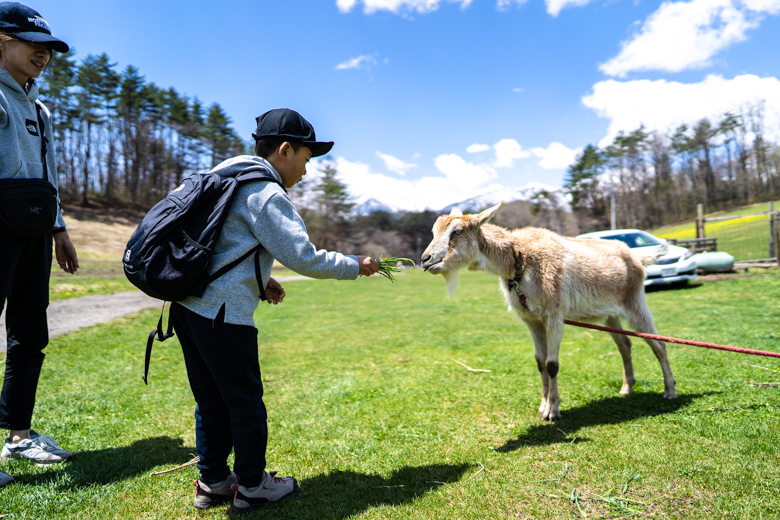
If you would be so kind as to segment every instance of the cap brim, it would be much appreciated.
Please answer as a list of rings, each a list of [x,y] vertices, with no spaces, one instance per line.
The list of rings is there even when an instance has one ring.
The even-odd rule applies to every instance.
[[[64,42],[46,33],[40,32],[34,32],[29,32],[8,33],[12,36],[22,40],[34,43],[50,43],[53,50],[62,53],[68,52],[69,46]]]
[[[327,154],[334,147],[334,142],[311,142],[303,141],[303,145],[309,148],[312,153],[312,157],[318,157]]]

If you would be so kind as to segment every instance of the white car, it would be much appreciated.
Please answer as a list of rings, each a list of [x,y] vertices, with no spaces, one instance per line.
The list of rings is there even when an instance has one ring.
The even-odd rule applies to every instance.
[[[697,277],[696,262],[691,252],[683,247],[669,244],[667,253],[654,264],[645,268],[647,274],[645,282],[645,286],[661,284],[685,283]],[[621,229],[593,232],[580,235],[576,238],[618,240],[625,243],[631,248],[648,247],[662,245],[664,241],[646,232],[635,229]]]

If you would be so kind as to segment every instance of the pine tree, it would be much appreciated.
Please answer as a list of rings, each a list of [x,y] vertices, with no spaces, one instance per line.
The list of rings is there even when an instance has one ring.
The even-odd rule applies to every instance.
[[[333,162],[326,161],[322,172],[322,176],[314,189],[316,207],[318,211],[318,226],[317,240],[320,247],[327,249],[335,249],[341,239],[345,236],[348,226],[347,217],[354,204],[349,201],[350,197],[346,185],[338,179],[338,172]]]

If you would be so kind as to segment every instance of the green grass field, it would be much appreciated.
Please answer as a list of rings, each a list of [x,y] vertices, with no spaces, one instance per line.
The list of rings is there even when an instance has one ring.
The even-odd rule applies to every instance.
[[[730,253],[738,261],[770,258],[769,249],[770,225],[768,215],[748,216],[727,221],[705,222],[705,237],[718,239],[718,250]],[[648,231],[661,238],[691,239],[696,237],[696,230],[695,219],[686,222],[654,229]],[[745,207],[730,211],[706,215],[704,220],[708,217],[736,217],[769,211],[769,202]],[[774,209],[780,209],[780,202],[774,202]]]
[[[301,495],[245,518],[326,519],[663,518],[776,518],[780,507],[780,404],[777,387],[753,385],[780,381],[780,360],[672,345],[668,346],[680,398],[666,402],[659,366],[646,344],[635,342],[635,395],[617,396],[622,382],[620,356],[607,334],[567,327],[562,344],[560,382],[563,419],[549,424],[537,418],[540,384],[528,331],[504,306],[494,277],[484,273],[464,273],[460,292],[447,301],[444,279],[417,271],[400,274],[398,285],[376,277],[352,282],[324,281],[288,282],[286,302],[276,307],[262,305],[256,315],[269,418],[269,469],[299,478]],[[193,403],[176,339],[155,345],[148,387],[141,382],[145,337],[157,322],[156,311],[150,310],[52,340],[39,388],[34,428],[52,435],[75,453],[73,463],[43,469],[19,460],[0,463],[18,481],[0,491],[0,514],[13,519],[166,519],[234,517],[227,506],[203,512],[192,509],[194,466],[152,478],[149,473],[182,464],[194,456]],[[685,289],[652,291],[646,296],[661,334],[764,350],[780,350],[780,276],[766,276],[705,283]],[[457,362],[490,372],[471,372]]]

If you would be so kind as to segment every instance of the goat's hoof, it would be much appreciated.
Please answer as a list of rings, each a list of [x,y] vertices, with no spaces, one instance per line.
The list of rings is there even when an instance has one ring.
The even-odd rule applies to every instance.
[[[673,392],[665,392],[663,398],[664,396],[664,399],[672,400],[677,398],[678,397],[676,393],[677,392],[671,391]]]
[[[630,395],[632,392],[632,388],[628,388],[624,387],[620,390],[619,395]]]

